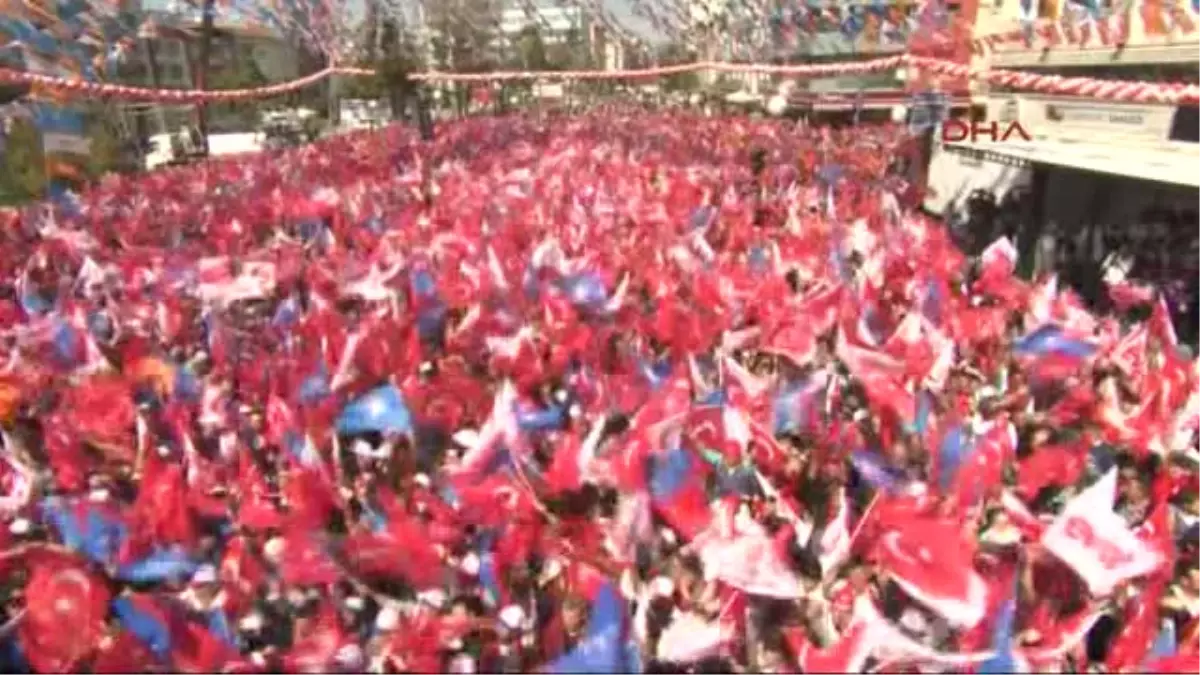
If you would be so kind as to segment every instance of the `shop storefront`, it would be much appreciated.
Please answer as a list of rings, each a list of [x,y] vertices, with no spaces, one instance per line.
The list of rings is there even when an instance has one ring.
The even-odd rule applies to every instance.
[[[986,121],[1018,122],[1030,140],[1015,136],[1003,141],[984,137],[954,142],[934,142],[929,174],[927,210],[947,217],[962,209],[964,197],[974,190],[991,190],[998,199],[1015,189],[1028,188],[1038,196],[1033,206],[1039,220],[1053,220],[1057,223],[1089,223],[1105,219],[1133,222],[1146,208],[1190,204],[1194,209],[1200,184],[1200,146],[1186,121],[1195,122],[1195,110],[1163,106],[1102,103],[1033,95],[996,96],[988,101]]]
[[[927,210],[946,218],[976,249],[1001,233],[1015,240],[1025,274],[1053,270],[1090,303],[1104,303],[1103,261],[1118,248],[1134,258],[1134,275],[1158,286],[1193,282],[1200,180],[1200,145],[1195,141],[1196,109],[1103,103],[1035,96],[1004,96],[988,101],[985,121],[999,121],[1002,128],[1016,119],[1028,138],[935,141],[929,166]]]

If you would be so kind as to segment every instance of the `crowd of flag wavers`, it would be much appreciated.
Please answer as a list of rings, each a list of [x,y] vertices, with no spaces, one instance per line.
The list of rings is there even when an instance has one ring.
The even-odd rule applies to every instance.
[[[402,128],[352,133],[306,145],[106,180],[66,200],[0,213],[0,589],[0,668],[5,672],[1107,672],[1194,672],[1200,653],[1197,543],[1200,373],[1177,337],[1163,294],[1133,274],[1110,282],[1101,301],[1087,303],[1051,270],[1024,279],[1014,244],[1000,236],[969,257],[941,224],[916,211],[921,191],[891,173],[918,145],[900,125],[797,128],[780,121],[613,109],[551,118],[532,114],[445,122],[430,141]]]

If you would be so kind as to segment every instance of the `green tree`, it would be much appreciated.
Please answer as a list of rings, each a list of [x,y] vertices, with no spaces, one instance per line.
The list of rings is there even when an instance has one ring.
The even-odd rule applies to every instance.
[[[11,124],[5,142],[5,149],[2,160],[3,170],[0,174],[0,204],[16,204],[38,198],[43,194],[45,187],[45,166],[38,131],[29,119],[14,119]]]
[[[548,57],[552,70],[573,70],[590,69],[595,65],[587,37],[578,27],[573,26],[564,33],[561,40],[557,41],[548,51]]]
[[[419,70],[420,64],[410,42],[392,19],[381,21],[379,30],[380,40],[379,54],[373,66],[376,72],[375,87],[387,98],[393,119],[397,119],[403,116],[408,102],[417,91],[418,85],[411,77],[413,73]]]
[[[126,159],[121,140],[112,128],[109,122],[109,117],[102,115],[96,114],[90,116],[90,122],[87,126],[88,136],[90,140],[90,153],[84,165],[86,175],[92,179],[97,179],[110,172],[127,170],[135,167],[126,166]]]
[[[700,79],[696,71],[686,71],[664,77],[662,83],[663,91],[674,92],[688,93],[696,91],[700,88]],[[657,60],[662,65],[674,65],[694,62],[696,58],[694,51],[680,42],[666,44],[659,52]]]
[[[531,70],[544,70],[549,68],[550,64],[548,59],[546,46],[541,33],[537,26],[527,25],[518,35],[516,41],[517,50],[521,68]]]
[[[259,88],[269,83],[266,77],[262,72],[257,62],[252,56],[248,58],[237,58],[228,66],[211,73],[211,89],[218,90]],[[213,103],[208,106],[213,121],[213,125],[223,130],[243,131],[255,128],[258,121],[258,110],[261,103],[252,100],[246,101]]]

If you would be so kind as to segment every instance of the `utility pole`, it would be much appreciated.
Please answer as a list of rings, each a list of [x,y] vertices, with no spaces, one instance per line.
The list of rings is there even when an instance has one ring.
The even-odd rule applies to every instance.
[[[161,38],[161,33],[157,33],[142,39],[142,45],[152,88],[158,90],[162,89],[161,78],[161,70],[159,65],[156,40]],[[164,109],[161,104],[151,104],[155,110],[158,119],[159,133],[169,135],[171,132],[168,126]]]
[[[198,56],[198,63],[194,73],[195,87],[201,90],[206,89],[209,73],[211,49],[215,20],[215,0],[204,0],[202,7],[201,28]],[[209,153],[207,116],[206,111],[206,103],[202,101],[197,105],[196,112],[197,129],[199,133],[199,149],[202,156],[207,157]]]

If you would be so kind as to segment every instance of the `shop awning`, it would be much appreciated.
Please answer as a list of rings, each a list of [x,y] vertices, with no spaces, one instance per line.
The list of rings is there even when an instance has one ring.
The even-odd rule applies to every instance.
[[[946,143],[947,148],[960,153],[1006,158],[1022,162],[1046,164],[1143,180],[1200,188],[1200,145],[1194,144],[1174,143],[1156,148],[1060,142],[1046,140],[1022,141],[1006,142]]]

